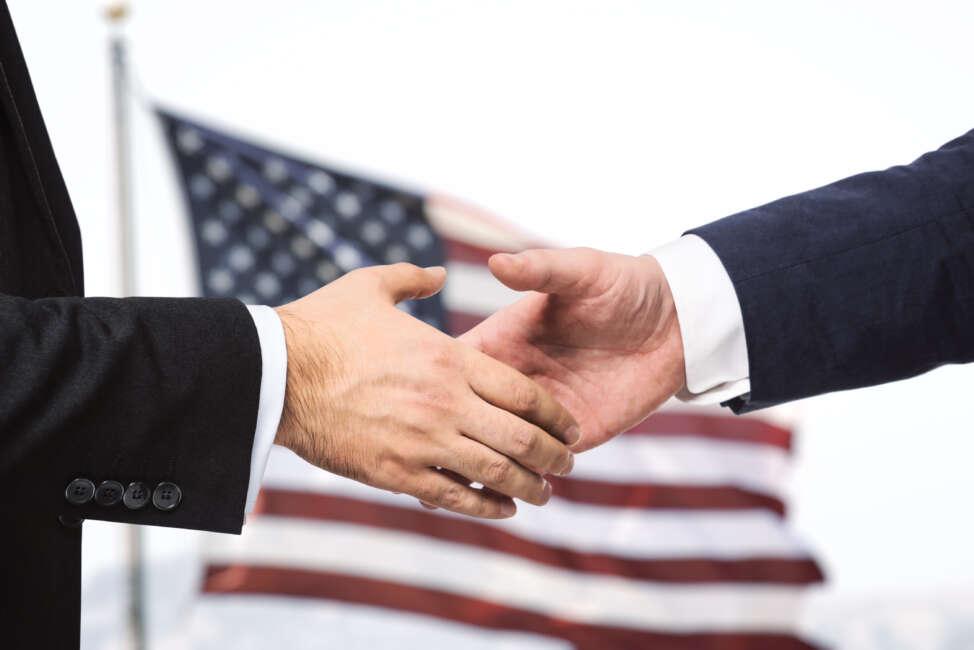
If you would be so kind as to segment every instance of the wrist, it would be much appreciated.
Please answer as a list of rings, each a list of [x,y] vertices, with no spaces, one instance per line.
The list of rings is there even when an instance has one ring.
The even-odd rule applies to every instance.
[[[301,455],[311,437],[301,415],[308,412],[307,405],[308,397],[305,393],[304,387],[309,385],[307,378],[309,371],[308,367],[307,352],[302,342],[308,339],[303,335],[308,326],[300,317],[285,306],[275,308],[283,328],[288,361],[286,376],[284,405],[274,443],[285,447]]]
[[[684,390],[686,386],[686,366],[683,339],[676,305],[670,285],[658,260],[651,255],[642,255],[637,258],[640,262],[645,295],[649,296],[646,303],[651,307],[649,317],[657,320],[650,338],[650,345],[662,362],[656,369],[657,378],[663,381],[671,395]]]

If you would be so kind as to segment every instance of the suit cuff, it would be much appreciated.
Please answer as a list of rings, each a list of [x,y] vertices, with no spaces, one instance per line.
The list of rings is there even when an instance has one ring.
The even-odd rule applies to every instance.
[[[262,361],[262,372],[256,430],[251,457],[250,474],[246,503],[246,514],[252,512],[256,503],[266,465],[276,434],[282,413],[286,384],[287,355],[283,328],[279,318],[272,308],[265,306],[247,306],[255,325],[258,334]]]
[[[659,261],[673,296],[683,342],[686,371],[686,387],[677,396],[681,401],[716,403],[750,392],[748,356],[742,312],[733,284],[725,268],[712,248],[701,238],[695,235],[686,235],[649,253]]]

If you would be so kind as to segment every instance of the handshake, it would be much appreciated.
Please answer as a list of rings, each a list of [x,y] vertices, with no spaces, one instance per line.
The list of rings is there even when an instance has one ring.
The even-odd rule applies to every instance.
[[[288,359],[285,405],[275,441],[321,468],[381,489],[410,494],[427,505],[478,517],[504,518],[517,512],[513,497],[541,506],[552,496],[545,474],[565,475],[572,471],[574,454],[599,445],[641,421],[685,385],[683,346],[672,295],[658,262],[651,256],[633,257],[584,249],[528,251],[517,255],[495,254],[489,267],[497,279],[512,289],[532,292],[455,340],[394,307],[400,301],[431,296],[442,288],[447,274],[442,267],[422,269],[405,263],[359,269],[305,297],[276,309],[284,328]]]

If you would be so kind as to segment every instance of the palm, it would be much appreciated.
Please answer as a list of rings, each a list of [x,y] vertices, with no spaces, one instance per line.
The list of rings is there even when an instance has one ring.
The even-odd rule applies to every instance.
[[[497,313],[464,335],[462,339],[526,374],[548,389],[578,419],[583,437],[573,448],[579,452],[597,446],[642,420],[683,385],[682,344],[669,291],[660,268],[653,258],[639,258],[581,249],[563,251],[540,251],[525,253],[523,263],[511,263],[512,258],[491,261],[492,271],[506,284],[518,289],[533,288],[546,293],[533,293]]]

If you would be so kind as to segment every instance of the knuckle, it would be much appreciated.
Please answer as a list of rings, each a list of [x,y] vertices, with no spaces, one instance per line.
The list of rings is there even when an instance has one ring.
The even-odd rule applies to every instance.
[[[511,398],[514,408],[523,413],[533,413],[538,409],[540,401],[540,397],[537,391],[533,386],[522,384],[514,387]]]
[[[444,343],[430,345],[429,356],[431,364],[438,370],[454,370],[458,364],[458,358],[453,346]]]
[[[502,485],[506,483],[511,476],[513,468],[512,464],[507,459],[497,459],[492,461],[485,467],[484,476],[487,483],[494,485]]]
[[[458,484],[451,484],[443,487],[440,491],[438,501],[447,508],[456,509],[463,505],[465,494],[465,489]]]
[[[526,430],[521,430],[514,433],[512,440],[513,452],[515,456],[523,458],[532,454],[537,450],[540,445],[540,441],[538,437],[534,432]]]

